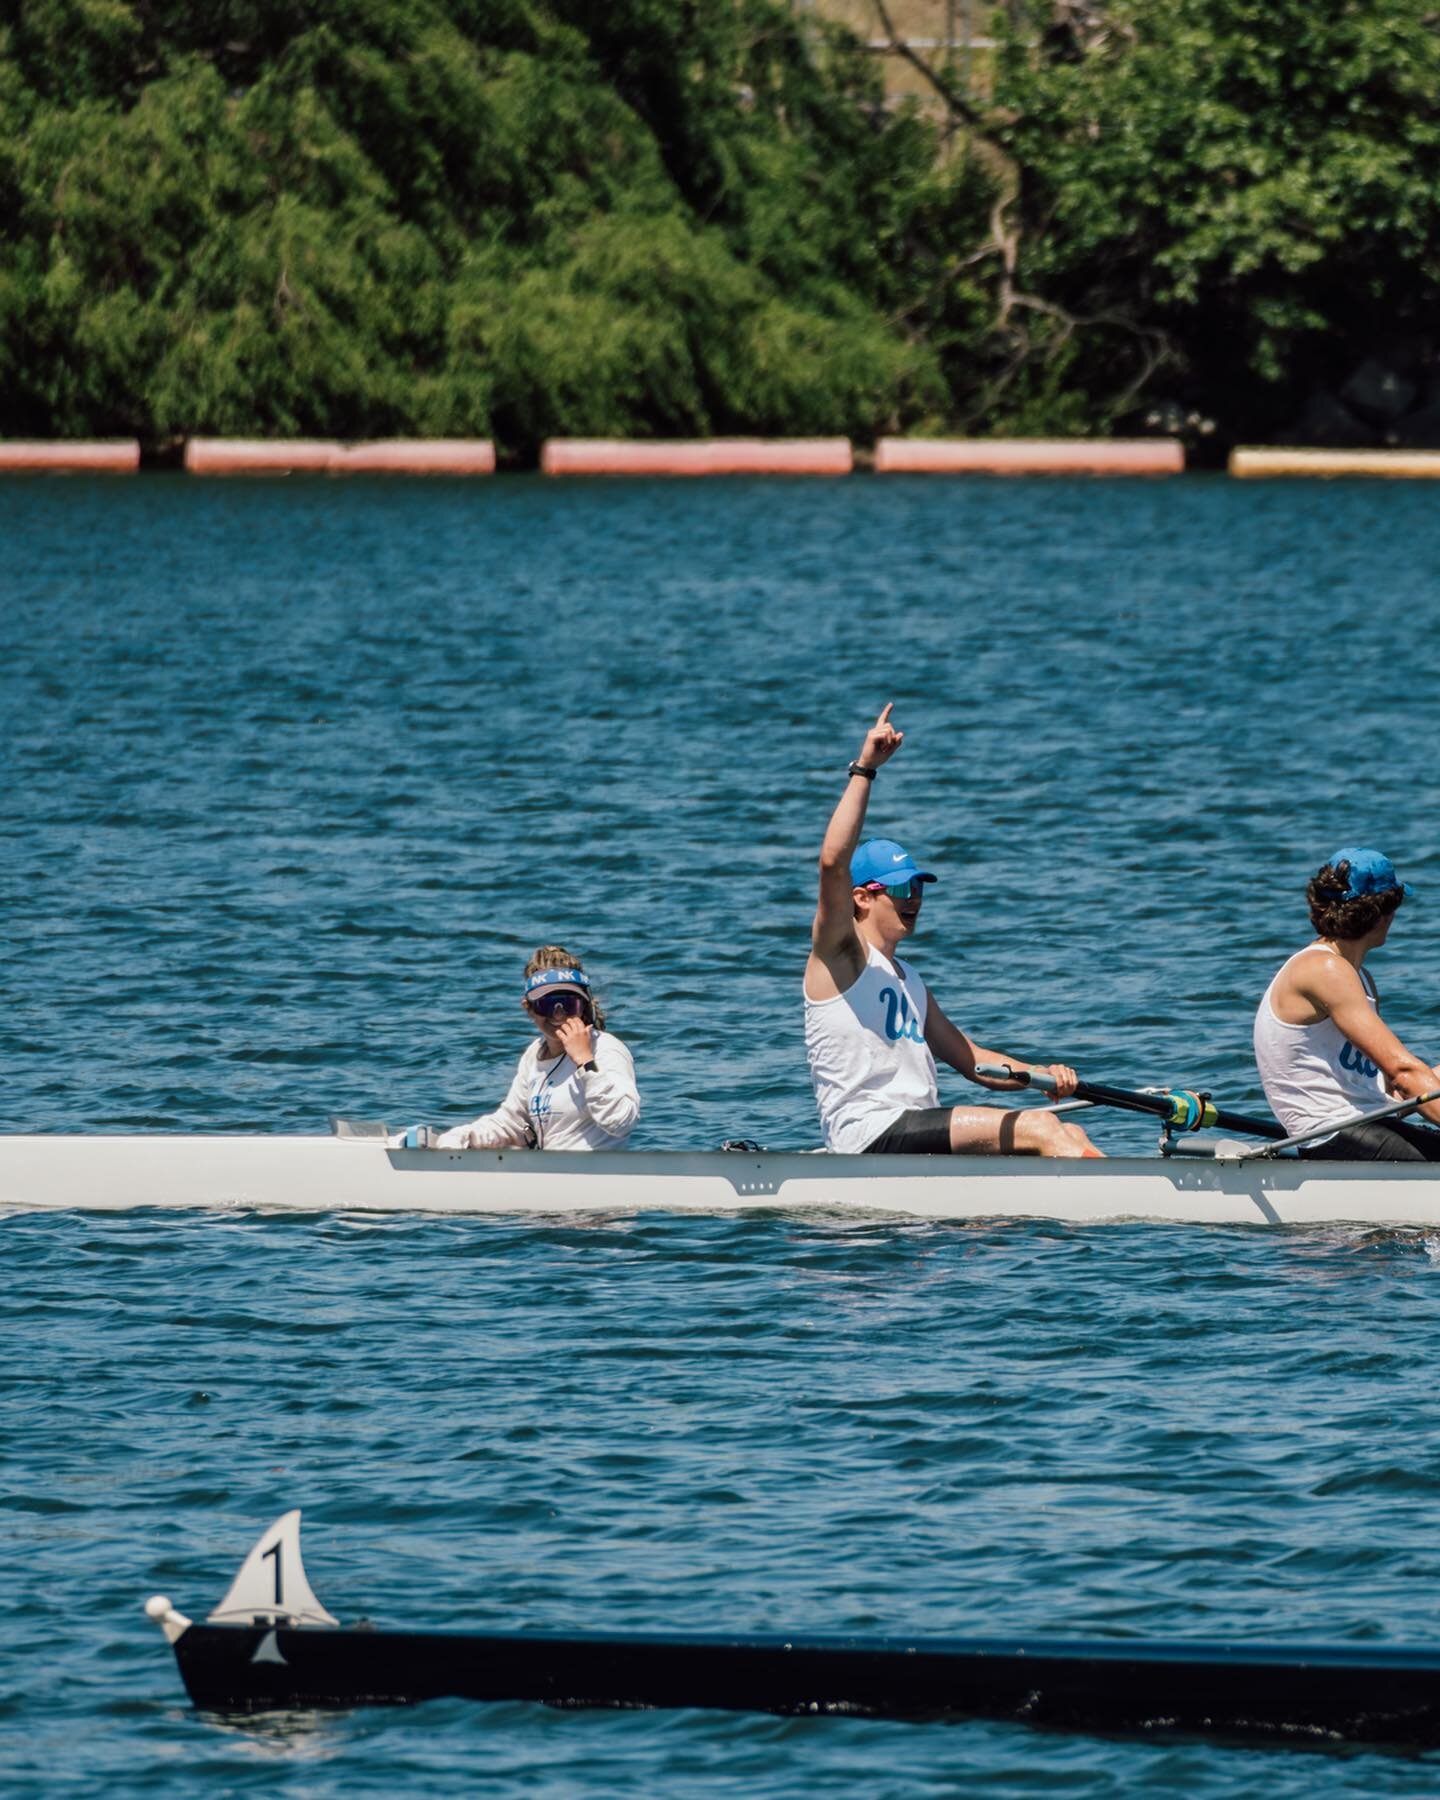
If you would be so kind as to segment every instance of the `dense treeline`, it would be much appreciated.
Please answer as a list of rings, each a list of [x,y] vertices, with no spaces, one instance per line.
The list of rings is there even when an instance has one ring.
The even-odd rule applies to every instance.
[[[1059,311],[1030,310],[1031,363],[1048,368],[1059,416],[1080,425],[1099,410],[1123,411],[1122,371],[1148,395],[1176,395],[1218,419],[1221,436],[1328,442],[1440,442],[1440,116],[1440,17],[1429,0],[1331,0],[1055,0],[1030,12],[1038,50],[1016,44],[1006,59],[997,132],[1019,172],[1017,283]]]
[[[984,185],[963,169],[941,173],[928,127],[876,113],[872,67],[765,0],[596,0],[234,0],[197,9],[186,0],[32,0],[5,44],[0,205],[11,220],[0,290],[0,394],[6,432],[186,433],[489,434],[522,451],[546,434],[865,431],[945,411],[939,344],[968,325],[942,273],[947,256],[983,231]]]
[[[882,106],[876,67],[849,38],[775,0],[112,0],[23,0],[0,36],[0,434],[134,434],[155,445],[185,434],[491,435],[522,457],[546,434],[879,433],[886,430],[1103,431],[1133,421],[1162,398],[1220,416],[1223,430],[1278,424],[1378,345],[1426,366],[1436,287],[1440,40],[1421,0],[1364,0],[1317,11],[1294,0],[1050,0],[1021,12],[984,101],[939,84],[927,115]]]

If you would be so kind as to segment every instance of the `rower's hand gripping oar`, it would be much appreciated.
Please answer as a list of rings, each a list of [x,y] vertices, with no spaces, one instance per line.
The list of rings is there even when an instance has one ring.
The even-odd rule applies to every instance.
[[[1283,1139],[1286,1132],[1277,1122],[1215,1108],[1208,1094],[1184,1090],[1172,1090],[1150,1093],[1090,1083],[1079,1080],[1073,1093],[1076,1099],[1156,1117],[1170,1130],[1188,1132],[1217,1128],[1269,1139]],[[1013,1068],[1007,1064],[977,1064],[976,1073],[987,1078],[1009,1080],[1044,1093],[1058,1092],[1056,1080],[1045,1072]]]

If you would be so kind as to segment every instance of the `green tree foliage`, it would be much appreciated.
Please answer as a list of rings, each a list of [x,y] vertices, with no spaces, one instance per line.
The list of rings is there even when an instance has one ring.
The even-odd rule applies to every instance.
[[[8,435],[136,434],[153,443],[190,433],[494,435],[522,456],[548,434],[872,433],[945,414],[948,370],[982,290],[952,277],[983,227],[987,183],[963,162],[942,170],[929,126],[879,107],[874,70],[838,37],[801,24],[776,0],[213,0],[27,0],[0,40],[0,428]]]
[[[1047,408],[1081,396],[1092,421],[1103,423],[1148,388],[1190,391],[1236,432],[1259,433],[1285,422],[1308,385],[1332,383],[1360,358],[1408,333],[1432,337],[1440,288],[1440,30],[1431,0],[1339,0],[1319,8],[1305,0],[1116,0],[1100,8],[1035,5],[1003,63],[996,92],[997,135],[1018,168],[1016,288],[1053,309],[1019,306],[1015,316],[1025,349],[997,409]]]
[[[1015,31],[984,96],[957,92],[937,70],[931,113],[882,105],[876,66],[854,42],[783,0],[173,0],[21,0],[0,29],[0,432],[11,435],[133,434],[157,444],[188,434],[489,435],[523,458],[546,436],[841,432],[865,439],[889,429],[1093,434],[1123,424],[1156,394],[1215,413],[1233,435],[1267,433],[1366,355],[1408,335],[1417,361],[1439,361],[1440,31],[1425,0],[1007,0]]]

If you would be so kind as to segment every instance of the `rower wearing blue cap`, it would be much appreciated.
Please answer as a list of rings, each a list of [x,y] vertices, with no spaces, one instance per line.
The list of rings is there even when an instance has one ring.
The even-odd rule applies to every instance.
[[[838,1152],[1013,1153],[1071,1157],[1100,1155],[1082,1129],[1045,1110],[939,1105],[936,1058],[988,1089],[1015,1091],[1020,1083],[978,1075],[977,1064],[1000,1063],[1053,1076],[1060,1096],[1075,1092],[1076,1071],[1062,1064],[1042,1066],[980,1047],[948,1019],[912,966],[896,953],[917,927],[925,888],[937,879],[893,839],[859,840],[876,771],[898,751],[904,736],[891,722],[887,704],[868,734],[828,826],[821,849],[819,897],[804,985],[807,1054],[827,1149]]]
[[[1387,856],[1369,847],[1343,847],[1332,854],[1307,885],[1307,902],[1316,940],[1291,957],[1277,973],[1261,1001],[1254,1025],[1254,1049],[1262,1083],[1274,1114],[1293,1136],[1316,1130],[1339,1117],[1381,1109],[1389,1099],[1419,1096],[1440,1087],[1440,1071],[1409,1050],[1380,1017],[1377,986],[1363,965],[1368,954],[1385,942],[1396,913],[1411,892]],[[1322,1160],[1440,1161],[1440,1132],[1403,1117],[1350,1125],[1298,1149],[1300,1157]],[[1440,1126],[1440,1101],[1416,1109],[1421,1116]]]

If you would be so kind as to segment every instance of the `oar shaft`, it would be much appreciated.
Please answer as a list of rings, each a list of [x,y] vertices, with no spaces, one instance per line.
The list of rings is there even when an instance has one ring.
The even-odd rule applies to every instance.
[[[1248,1152],[1245,1159],[1269,1155],[1280,1149],[1297,1148],[1349,1128],[1398,1118],[1440,1099],[1440,1087],[1417,1097],[1404,1098],[1369,1112],[1338,1118],[1325,1124],[1291,1136],[1282,1136],[1278,1142],[1268,1144],[1262,1149]]]
[[[1149,1112],[1174,1123],[1175,1097],[1170,1094],[1148,1095],[1082,1082],[1077,1085],[1076,1097],[1088,1098],[1097,1103]],[[1206,1102],[1203,1123],[1221,1129],[1269,1139],[1283,1139],[1285,1129],[1275,1121],[1214,1107]]]
[[[1195,1117],[1191,1103],[1199,1097],[1169,1093],[1150,1094],[1082,1081],[1078,1081],[1073,1097],[1095,1104],[1154,1116],[1169,1124],[1191,1128],[1190,1117],[1195,1123],[1271,1140],[1283,1139],[1285,1129],[1274,1121],[1215,1108],[1208,1101],[1200,1102],[1203,1112]],[[1007,1065],[988,1064],[977,1067],[977,1073],[995,1078],[1007,1078],[1046,1093],[1055,1093],[1058,1087],[1053,1077],[1041,1071],[1016,1070]]]

